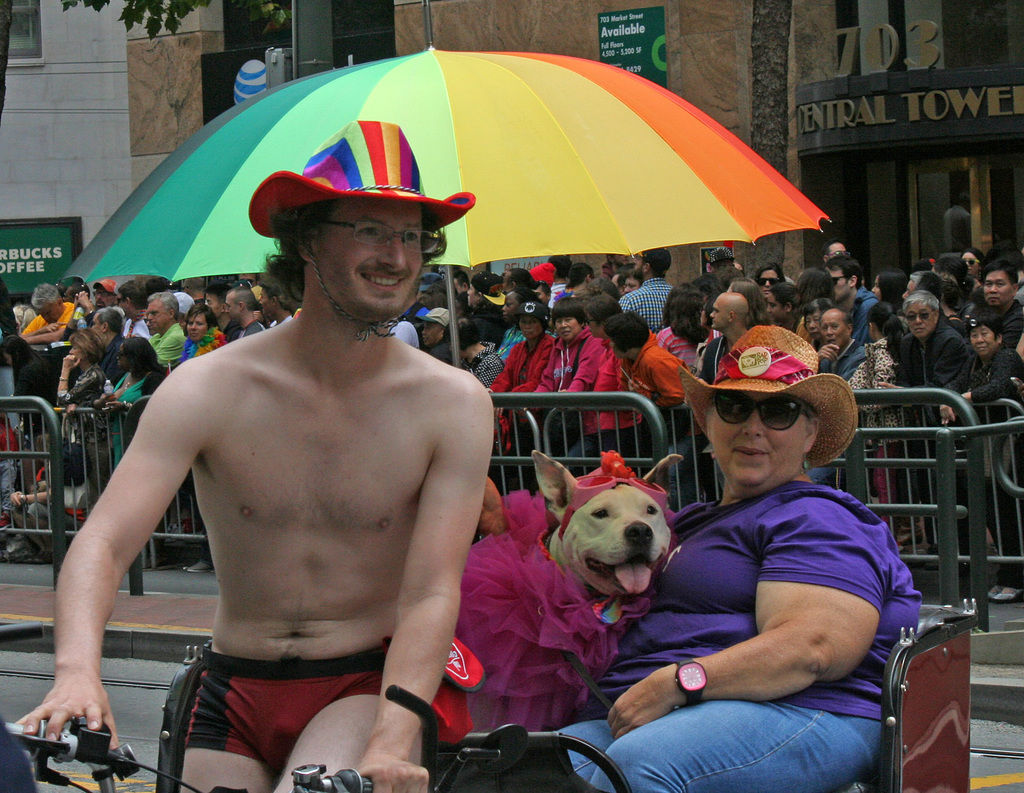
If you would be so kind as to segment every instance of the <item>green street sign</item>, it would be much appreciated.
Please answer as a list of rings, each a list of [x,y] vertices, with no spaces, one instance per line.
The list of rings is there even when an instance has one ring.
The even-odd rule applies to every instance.
[[[637,74],[667,88],[667,70],[665,52],[665,23],[664,6],[602,13],[598,15],[599,29],[598,34],[600,61],[616,66]]]
[[[81,222],[79,218],[0,221],[0,274],[10,294],[29,293],[40,283],[57,283],[81,250]]]

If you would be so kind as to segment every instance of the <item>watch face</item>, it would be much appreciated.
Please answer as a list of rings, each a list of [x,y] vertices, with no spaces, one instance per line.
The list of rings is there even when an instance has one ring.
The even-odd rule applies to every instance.
[[[706,677],[703,669],[699,664],[691,663],[680,667],[678,671],[678,679],[681,686],[685,691],[695,691],[703,688],[706,684]]]

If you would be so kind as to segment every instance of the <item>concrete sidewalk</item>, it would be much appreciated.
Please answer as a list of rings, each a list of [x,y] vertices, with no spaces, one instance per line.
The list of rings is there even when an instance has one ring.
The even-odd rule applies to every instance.
[[[124,581],[105,635],[104,657],[180,662],[190,645],[201,645],[210,637],[216,609],[217,585],[214,573],[189,573],[181,568],[145,571],[144,580],[145,596],[131,597]],[[972,717],[1024,726],[1024,603],[990,605],[990,633],[972,636]],[[0,622],[43,621],[44,638],[5,643],[4,649],[43,652],[53,652],[52,626],[54,611],[51,565],[0,565]],[[937,574],[923,569],[914,569],[915,582],[927,602],[937,602]]]
[[[104,657],[180,662],[185,656],[187,646],[203,644],[211,635],[216,609],[218,590],[215,575],[211,573],[189,573],[180,568],[148,570],[144,573],[145,596],[135,597],[128,595],[127,579],[122,583],[104,639]],[[4,644],[4,649],[43,652],[53,652],[52,628],[55,596],[52,586],[52,565],[20,565],[0,564],[0,622],[40,621],[44,623],[44,636],[40,639],[20,640]]]

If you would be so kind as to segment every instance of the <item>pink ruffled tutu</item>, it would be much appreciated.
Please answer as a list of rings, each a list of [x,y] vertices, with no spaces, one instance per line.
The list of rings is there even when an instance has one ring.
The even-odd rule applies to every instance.
[[[570,723],[577,708],[587,699],[587,687],[560,653],[563,649],[575,653],[596,680],[608,669],[616,654],[618,641],[632,620],[644,615],[650,606],[650,591],[609,604],[594,598],[573,575],[546,558],[537,540],[549,528],[548,517],[542,496],[531,496],[528,491],[515,491],[504,498],[509,533],[486,537],[472,547],[462,581],[462,603],[456,633],[482,662],[488,676],[484,688],[470,697],[475,729],[485,730],[507,723],[520,723],[530,731],[556,729]],[[609,612],[617,615],[622,614],[609,624]]]

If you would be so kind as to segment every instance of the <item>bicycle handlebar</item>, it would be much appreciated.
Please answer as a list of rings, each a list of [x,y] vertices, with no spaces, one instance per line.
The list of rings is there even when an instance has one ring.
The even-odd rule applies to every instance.
[[[373,789],[372,779],[362,777],[355,769],[343,769],[330,776],[326,776],[326,766],[313,764],[302,766],[291,771],[294,785],[293,793],[372,793]]]
[[[27,622],[23,623],[11,623],[0,625],[0,642],[11,641],[30,638],[41,638],[43,635],[43,624],[40,622]]]
[[[27,749],[36,764],[37,776],[47,769],[47,761],[52,758],[55,762],[62,763],[74,760],[92,765],[107,767],[122,780],[139,771],[131,746],[123,744],[115,749],[110,749],[111,732],[104,724],[98,731],[87,728],[85,717],[76,717],[68,722],[57,740],[45,738],[46,722],[40,722],[39,735],[26,735],[21,724],[5,723],[6,730]]]

